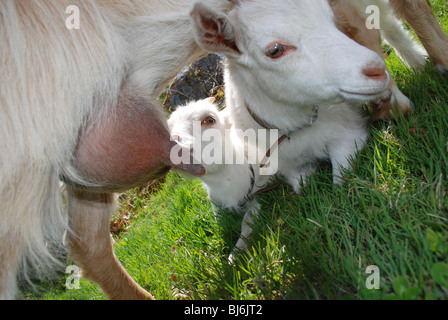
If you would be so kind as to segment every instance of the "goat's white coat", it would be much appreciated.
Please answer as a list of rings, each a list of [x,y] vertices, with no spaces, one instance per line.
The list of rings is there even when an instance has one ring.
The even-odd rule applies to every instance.
[[[80,131],[88,121],[98,121],[113,110],[124,82],[145,96],[151,98],[158,97],[165,86],[184,65],[206,55],[196,44],[191,35],[191,25],[188,14],[190,1],[179,0],[175,1],[148,0],[139,2],[104,0],[78,2],[81,20],[80,29],[68,30],[64,24],[67,18],[66,9],[74,1],[29,1],[1,0],[0,5],[0,61],[0,221],[0,299],[12,299],[17,297],[17,276],[21,270],[27,278],[29,269],[44,271],[52,270],[57,264],[52,246],[60,244],[67,224],[66,205],[63,200],[63,191],[60,186],[60,175],[64,174],[82,185],[89,186],[89,181],[83,181],[72,168],[72,162]],[[232,6],[226,0],[216,0],[213,5],[223,8]],[[109,210],[104,210],[104,214],[109,215]]]
[[[330,159],[333,167],[334,183],[341,183],[341,168],[350,169],[350,158],[354,158],[358,150],[362,149],[368,137],[367,131],[365,127],[365,119],[360,112],[360,106],[356,103],[341,103],[339,104],[321,104],[319,110],[318,117],[311,127],[300,129],[289,134],[289,139],[284,140],[279,146],[278,155],[278,174],[284,177],[296,192],[300,192],[301,183],[305,182],[308,175],[314,172],[317,167],[317,159]],[[245,90],[241,90],[231,73],[226,73],[226,93],[231,103],[227,103],[234,128],[239,128],[245,130],[249,128],[257,129],[262,128],[250,115],[245,104]],[[242,142],[235,141],[240,146]],[[304,118],[308,120],[309,116]]]

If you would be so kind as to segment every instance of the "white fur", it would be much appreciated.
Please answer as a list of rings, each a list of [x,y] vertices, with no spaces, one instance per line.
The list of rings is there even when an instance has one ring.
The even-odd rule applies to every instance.
[[[221,163],[208,164],[201,162],[206,169],[206,173],[201,179],[210,199],[215,211],[220,208],[234,210],[244,213],[241,236],[235,247],[236,250],[244,250],[247,246],[245,239],[252,233],[253,218],[258,215],[259,203],[254,199],[249,199],[248,196],[261,189],[267,182],[270,177],[260,175],[259,167],[246,162],[242,164],[226,163],[225,153],[229,151],[235,154],[235,144],[231,136],[225,132],[231,128],[226,112],[220,112],[210,99],[190,103],[185,106],[177,108],[170,116],[168,123],[172,137],[185,147],[190,147],[193,153],[193,147],[201,140],[202,148],[210,147],[210,142],[204,142],[204,133],[213,131],[215,137],[220,135],[219,144],[214,147],[223,149]],[[193,126],[194,122],[200,123],[210,117],[214,118],[217,123],[207,126],[202,126],[201,132],[193,132]]]
[[[188,15],[189,1],[180,0],[170,1],[153,0],[139,1],[104,0],[76,2],[80,9],[80,29],[68,30],[65,25],[67,17],[66,8],[75,3],[69,0],[51,1],[42,0],[32,1],[1,0],[0,5],[0,57],[1,61],[0,78],[0,230],[0,299],[11,299],[17,297],[16,279],[21,270],[27,278],[27,270],[49,271],[57,264],[52,247],[60,244],[67,223],[66,208],[59,179],[62,174],[74,181],[86,186],[90,183],[83,180],[72,169],[72,163],[79,133],[88,121],[98,121],[115,106],[123,83],[150,98],[158,97],[160,92],[181,67],[207,54],[195,44]],[[232,5],[226,1],[218,0],[212,3],[223,9]],[[103,210],[105,215],[109,216],[109,210]],[[85,233],[94,232],[87,228]]]
[[[65,6],[62,0],[49,6],[30,7],[30,2],[22,3],[7,0],[0,3],[2,18],[0,33],[2,67],[0,71],[0,108],[1,112],[0,123],[0,228],[0,298],[13,298],[17,291],[16,276],[18,265],[26,272],[29,265],[46,266],[57,263],[48,249],[60,241],[65,224],[64,208],[59,180],[62,167],[69,162],[76,144],[77,135],[94,103],[106,106],[113,102],[118,93],[125,70],[123,50],[120,37],[107,19],[96,15],[99,9],[95,3],[87,4],[83,22],[88,34],[81,32],[69,32],[65,27]],[[89,39],[89,34],[101,34],[86,51],[82,44]],[[24,256],[29,259],[22,262]],[[26,13],[26,20],[21,19]],[[61,23],[50,22],[55,20]]]
[[[349,169],[351,160],[364,145],[368,136],[365,126],[365,120],[360,113],[360,106],[355,103],[342,103],[338,104],[320,104],[318,118],[311,127],[300,129],[290,134],[288,139],[281,143],[279,147],[278,162],[279,167],[278,174],[284,177],[298,194],[302,183],[306,182],[306,178],[316,170],[318,159],[330,159],[333,169],[334,183],[338,184],[342,182],[341,175],[341,169]],[[234,128],[245,130],[249,128],[257,129],[262,128],[249,114],[244,102],[247,98],[246,90],[241,90],[237,80],[230,73],[226,73],[226,93],[231,103],[227,103]],[[254,105],[261,114],[265,111],[260,110],[259,106]]]

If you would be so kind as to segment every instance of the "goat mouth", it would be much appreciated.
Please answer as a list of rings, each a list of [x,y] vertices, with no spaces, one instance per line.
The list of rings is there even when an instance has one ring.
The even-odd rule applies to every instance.
[[[370,101],[376,99],[381,96],[384,92],[384,90],[372,92],[356,92],[348,91],[341,89],[340,88],[340,92],[343,97],[348,100],[352,100],[365,102]]]

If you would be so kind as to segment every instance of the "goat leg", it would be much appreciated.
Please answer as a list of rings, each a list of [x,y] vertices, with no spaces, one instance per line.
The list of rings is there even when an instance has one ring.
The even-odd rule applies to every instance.
[[[69,238],[70,244],[70,256],[78,265],[82,269],[84,277],[97,283],[110,299],[117,300],[125,299],[128,300],[153,300],[152,296],[138,285],[129,275],[121,265],[114,253],[113,248],[113,240],[110,234],[110,218],[116,206],[116,196],[112,194],[90,193],[92,192],[77,190],[69,187],[69,220],[70,234]]]
[[[404,0],[390,0],[390,2],[397,14],[407,21],[414,30],[417,35],[430,56],[432,62],[437,70],[448,77],[448,37],[439,24],[433,13],[431,5],[428,0],[418,0],[414,1]]]

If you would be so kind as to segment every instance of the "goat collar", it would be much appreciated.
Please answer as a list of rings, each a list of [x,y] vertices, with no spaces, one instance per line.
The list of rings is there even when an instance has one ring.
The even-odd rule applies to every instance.
[[[287,133],[281,136],[276,143],[270,147],[265,156],[262,160],[260,164],[260,168],[266,167],[265,166],[271,156],[271,155],[279,146],[285,139],[289,138],[290,134],[299,131],[299,130],[311,127],[316,121],[318,118],[319,105],[315,105],[313,109],[310,117],[309,122],[302,126],[298,127],[292,132],[287,131]],[[261,126],[266,129],[276,129],[280,131],[281,130],[271,125],[257,116],[251,109],[246,102],[246,108],[251,116],[254,120],[256,122]]]
[[[257,116],[251,109],[247,103],[246,104],[246,108],[251,116],[254,120],[256,122],[261,126],[266,129],[273,129],[282,130],[272,125],[266,121]],[[306,124],[302,126],[298,126],[296,129],[291,132],[287,133],[292,133],[302,129],[308,128],[312,126],[316,121],[318,119],[318,115],[319,107],[317,104],[313,109],[310,116],[309,120]]]
[[[239,203],[239,207],[242,208],[246,206],[247,202],[248,202],[254,199],[254,197],[261,194],[272,190],[280,186],[280,183],[276,183],[271,185],[269,185],[257,191],[254,191],[255,183],[255,173],[254,169],[252,165],[249,165],[249,166],[251,173],[251,182],[250,187],[244,198]]]
[[[255,172],[253,166],[250,164],[249,166],[251,175],[250,182],[250,187],[248,191],[244,197],[239,203],[239,207],[244,207],[248,201],[252,200],[254,192],[253,194],[253,192],[255,185]]]
[[[313,109],[310,118],[309,122],[302,126],[298,127],[293,131],[288,133],[281,136],[276,143],[270,147],[265,156],[262,160],[260,164],[260,168],[264,167],[271,156],[273,152],[285,139],[289,138],[289,134],[307,128],[311,127],[316,121],[318,117],[319,106],[315,105]],[[243,200],[240,201],[239,206],[244,207],[248,201],[252,200],[256,195],[269,191],[279,186],[279,184],[275,184],[264,188],[257,191],[258,192],[253,192],[255,184],[255,174],[254,169],[252,165],[249,166],[251,172],[250,187],[248,191]],[[267,122],[258,117],[251,109],[246,102],[246,107],[249,113],[254,120],[262,127],[270,130],[274,129],[281,130],[271,125]]]

